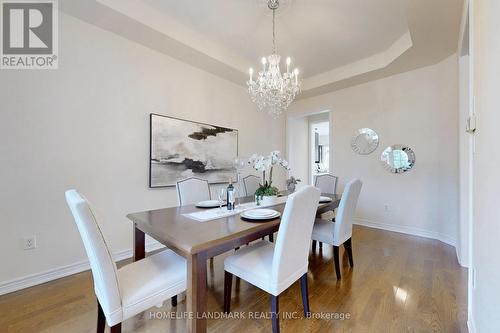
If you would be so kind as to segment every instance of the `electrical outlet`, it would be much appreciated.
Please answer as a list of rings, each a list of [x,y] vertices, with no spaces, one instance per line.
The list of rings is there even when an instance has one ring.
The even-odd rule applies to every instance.
[[[390,210],[388,205],[384,205],[384,210],[386,213],[390,211],[388,210]]]
[[[23,246],[24,250],[31,250],[36,248],[37,247],[36,240],[36,236],[34,235],[32,236],[23,238]]]

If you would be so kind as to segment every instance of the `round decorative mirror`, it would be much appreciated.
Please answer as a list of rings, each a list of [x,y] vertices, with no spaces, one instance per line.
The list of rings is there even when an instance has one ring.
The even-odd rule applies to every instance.
[[[415,154],[412,149],[406,146],[402,145],[393,145],[386,148],[383,152],[381,156],[381,160],[383,164],[384,168],[393,173],[402,173],[408,171],[414,167],[415,161]]]
[[[379,142],[379,138],[377,133],[373,130],[369,128],[363,128],[357,130],[351,141],[351,146],[353,151],[361,155],[366,155],[371,153],[377,149]]]

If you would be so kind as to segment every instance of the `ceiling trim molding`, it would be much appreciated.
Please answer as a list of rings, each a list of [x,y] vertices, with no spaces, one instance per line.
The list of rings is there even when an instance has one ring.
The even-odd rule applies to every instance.
[[[249,62],[222,45],[213,42],[197,32],[176,21],[175,19],[157,10],[144,2],[135,0],[94,0],[99,3],[110,8],[167,36],[214,59],[223,63],[236,70],[241,71],[251,66]]]
[[[227,65],[227,64],[185,44],[136,20],[94,0],[65,0],[59,2],[59,9],[65,13],[99,28],[110,32],[151,49],[157,51],[177,60],[232,82],[239,85],[244,85],[247,75],[240,70]]]
[[[409,30],[384,51],[374,55],[335,69],[303,80],[302,90],[305,91],[318,88],[327,85],[366,73],[386,67],[412,47],[413,43],[410,31]]]

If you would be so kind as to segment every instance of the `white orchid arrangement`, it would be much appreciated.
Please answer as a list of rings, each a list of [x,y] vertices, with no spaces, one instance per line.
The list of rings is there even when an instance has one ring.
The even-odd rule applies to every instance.
[[[272,186],[272,181],[273,167],[278,166],[282,166],[286,171],[290,170],[289,165],[287,161],[281,158],[281,152],[276,150],[271,152],[269,156],[265,156],[254,154],[248,159],[248,164],[256,170],[263,173],[262,182],[254,195],[259,196],[270,196],[277,195],[279,191],[276,187]],[[269,169],[269,180],[266,180],[266,173]]]
[[[289,171],[288,162],[280,157],[281,155],[280,151],[275,150],[270,153],[270,155],[266,156],[254,154],[249,158],[248,163],[250,165],[256,170],[262,172],[269,170],[271,170],[274,166],[279,165]]]

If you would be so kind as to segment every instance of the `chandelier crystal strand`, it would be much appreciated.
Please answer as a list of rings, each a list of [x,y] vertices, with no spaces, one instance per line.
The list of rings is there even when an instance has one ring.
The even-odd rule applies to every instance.
[[[279,5],[279,0],[268,0],[268,6],[273,12],[273,53],[267,57],[262,57],[262,70],[258,72],[256,80],[253,79],[254,70],[250,67],[249,72],[250,78],[247,82],[249,93],[252,101],[257,104],[259,110],[266,111],[275,117],[277,117],[288,108],[300,91],[300,82],[298,79],[299,72],[297,68],[290,72],[291,59],[288,57],[286,60],[286,72],[281,74],[280,63],[280,57],[277,53],[276,49],[275,12]]]

